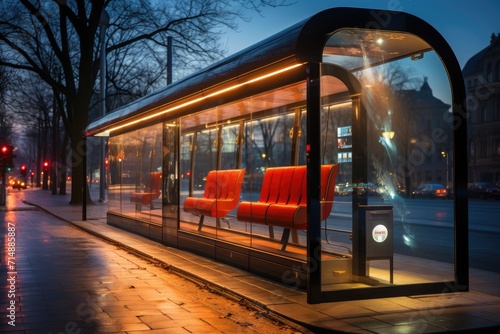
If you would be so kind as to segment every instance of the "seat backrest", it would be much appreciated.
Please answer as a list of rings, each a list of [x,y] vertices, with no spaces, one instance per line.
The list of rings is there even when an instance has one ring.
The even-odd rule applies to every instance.
[[[218,199],[226,199],[231,200],[236,198],[239,199],[240,195],[241,187],[246,169],[232,169],[230,170],[222,170],[217,172],[218,184],[219,186]]]
[[[207,174],[205,187],[203,197],[206,198],[212,199],[216,198],[217,194],[217,174],[215,170],[211,171],[210,170],[208,174]]]
[[[302,204],[302,200],[304,200],[304,205],[306,202],[306,192],[303,191],[306,190],[305,184],[307,176],[306,173],[306,165],[294,167],[293,181],[291,185],[290,191],[290,195],[287,204],[293,205],[297,205]]]
[[[278,199],[280,194],[281,180],[283,175],[284,169],[282,168],[276,167],[272,167],[274,168],[269,168],[266,172],[270,171],[272,172],[269,187],[267,190],[268,192],[267,200],[264,202],[271,203],[276,203]],[[262,188],[261,192],[261,194],[263,190]]]
[[[148,184],[149,188],[149,192],[154,194],[157,196],[161,195],[160,194],[162,182],[162,173],[160,172],[151,172],[149,176]]]
[[[321,219],[324,220],[329,216],[332,209],[334,197],[334,192],[336,181],[336,177],[338,173],[339,164],[331,165],[321,165],[321,200],[323,204],[322,207]]]
[[[235,205],[239,202],[240,198],[241,191],[242,185],[244,179],[244,175],[246,171],[246,169],[236,169],[231,171],[231,183],[233,186],[228,191],[228,198],[232,199],[234,203],[237,203]]]
[[[213,199],[228,200],[239,199],[240,195],[242,182],[244,177],[245,169],[233,169],[229,170],[214,170],[209,172],[207,176],[205,188],[203,197],[206,198]]]
[[[295,205],[307,205],[307,179],[306,166],[293,166],[289,167],[276,167],[268,168],[265,172],[260,195],[259,202]],[[339,164],[321,165],[321,186],[322,216],[323,220],[330,214],[333,204],[335,183]]]
[[[291,188],[294,181],[294,171],[296,167],[281,167],[282,171],[281,181],[279,185],[279,189],[278,196],[275,203],[280,204],[288,204],[290,193]]]
[[[270,190],[274,172],[275,169],[271,168],[268,168],[265,172],[263,178],[260,194],[258,201],[259,202],[261,202],[266,203],[269,197]]]

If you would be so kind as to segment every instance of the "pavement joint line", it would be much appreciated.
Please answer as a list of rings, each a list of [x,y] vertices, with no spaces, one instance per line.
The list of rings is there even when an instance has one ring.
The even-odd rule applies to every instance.
[[[219,294],[252,309],[261,315],[278,322],[282,323],[300,331],[305,334],[312,333],[322,333],[317,331],[322,329],[311,324],[301,322],[271,309],[264,304],[255,299],[237,292],[228,289],[220,285],[188,271],[166,262],[136,248],[125,244],[103,234],[75,223],[75,222],[60,216],[51,211],[37,204],[23,200],[23,203],[40,209],[48,214],[68,223],[73,226],[108,243],[118,247],[135,255],[146,260],[162,265],[163,269],[178,275],[202,287],[206,288],[213,293]],[[119,229],[120,232],[131,233],[127,231]],[[329,333],[333,333],[330,328]]]

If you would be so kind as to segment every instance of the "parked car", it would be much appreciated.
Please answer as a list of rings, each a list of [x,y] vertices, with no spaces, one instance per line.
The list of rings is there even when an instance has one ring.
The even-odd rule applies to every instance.
[[[500,188],[493,184],[488,182],[474,182],[469,184],[468,189],[468,196],[471,198],[479,198],[484,200],[492,198],[500,200]]]
[[[421,185],[412,192],[412,197],[415,198],[442,198],[444,199],[448,197],[448,192],[446,188],[442,185],[440,184],[435,184],[430,183],[426,184]]]
[[[352,187],[348,185],[342,183],[335,185],[335,195],[338,196],[350,196],[352,193]]]
[[[373,183],[369,182],[367,183],[355,183],[351,185],[352,191],[350,192],[354,192],[358,195],[365,195],[365,194],[369,196],[378,196],[382,195],[385,191],[386,190],[382,187],[376,185]]]

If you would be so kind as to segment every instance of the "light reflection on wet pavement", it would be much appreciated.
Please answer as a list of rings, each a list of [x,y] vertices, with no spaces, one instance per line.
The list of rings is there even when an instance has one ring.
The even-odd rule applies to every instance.
[[[21,211],[0,212],[2,220],[0,232],[5,237],[9,226],[15,226],[15,269],[8,269],[8,254],[3,253],[0,269],[0,280],[5,283],[11,272],[15,272],[15,298],[6,298],[11,285],[2,283],[0,310],[1,317],[0,332],[27,333],[126,333],[161,329],[161,333],[207,332],[254,332],[226,317],[182,290],[189,289],[189,282],[183,287],[182,278],[155,267],[151,263],[77,229],[69,224],[39,211],[25,209]],[[10,299],[15,303],[15,327],[8,323]],[[1,238],[0,245],[4,250],[7,238]]]

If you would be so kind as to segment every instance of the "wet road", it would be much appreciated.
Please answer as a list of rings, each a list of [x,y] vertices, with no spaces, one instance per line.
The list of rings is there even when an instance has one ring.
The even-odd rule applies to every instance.
[[[1,285],[0,290],[0,333],[138,333],[155,330],[159,333],[258,333],[295,332],[289,328],[274,322],[226,298],[213,294],[186,280],[136,256],[75,228],[69,224],[36,210],[0,212],[0,244],[2,251],[0,270]]]

